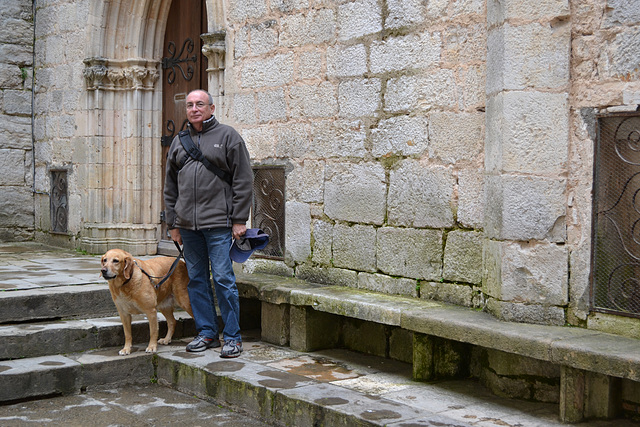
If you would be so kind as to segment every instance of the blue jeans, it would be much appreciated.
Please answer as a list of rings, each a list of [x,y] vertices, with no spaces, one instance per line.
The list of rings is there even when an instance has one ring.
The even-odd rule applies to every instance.
[[[216,311],[210,277],[211,270],[218,304],[224,324],[223,336],[225,340],[232,340],[241,341],[239,321],[239,296],[229,252],[232,241],[231,228],[218,228],[207,230],[195,230],[180,229],[184,247],[184,255],[190,280],[188,286],[188,292],[195,322],[196,329],[200,335],[210,338],[218,339],[219,333]]]

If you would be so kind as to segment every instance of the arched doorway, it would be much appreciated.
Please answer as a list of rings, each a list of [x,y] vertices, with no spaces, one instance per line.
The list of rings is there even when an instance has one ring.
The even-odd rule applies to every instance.
[[[207,89],[206,59],[202,53],[203,43],[201,37],[207,30],[207,16],[205,0],[173,1],[168,15],[163,47],[162,67],[163,71],[162,121],[163,125],[161,142],[162,148],[162,187],[164,187],[164,173],[168,150],[173,139],[187,125],[185,100],[187,95],[191,90],[200,89]],[[158,253],[165,254],[170,254],[176,251],[168,236],[166,224],[162,213],[161,239],[158,246]],[[162,201],[162,211],[164,214],[164,201]]]

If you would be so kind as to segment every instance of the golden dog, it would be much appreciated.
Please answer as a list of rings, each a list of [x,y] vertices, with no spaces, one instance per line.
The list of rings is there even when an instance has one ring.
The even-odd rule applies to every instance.
[[[101,259],[101,275],[108,281],[110,293],[118,311],[124,329],[125,341],[124,347],[119,351],[119,355],[127,355],[131,353],[132,341],[131,324],[132,314],[145,314],[149,322],[150,338],[146,352],[157,352],[157,344],[168,345],[175,330],[176,321],[173,312],[176,303],[193,317],[187,287],[189,280],[186,265],[181,259],[171,276],[157,290],[154,285],[160,282],[170,270],[174,258],[168,257],[157,257],[145,261],[134,259],[130,253],[119,249],[113,249],[106,252]],[[158,340],[158,329],[157,310],[165,316],[167,323],[167,335],[162,339]],[[154,284],[147,275],[154,277]]]

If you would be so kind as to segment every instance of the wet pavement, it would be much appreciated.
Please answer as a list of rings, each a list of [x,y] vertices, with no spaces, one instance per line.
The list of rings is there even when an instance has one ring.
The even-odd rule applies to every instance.
[[[219,348],[200,353],[186,353],[183,349],[189,338],[174,341],[171,346],[160,346],[156,358],[158,383],[88,387],[73,395],[0,405],[0,426],[52,425],[79,426],[173,425],[254,426],[277,425],[277,421],[251,411],[238,399],[238,405],[219,405],[220,399],[201,399],[207,393],[216,393],[212,384],[232,388],[226,381],[249,385],[251,390],[261,390],[298,403],[296,408],[324,407],[345,414],[345,419],[358,420],[357,425],[436,426],[560,426],[558,405],[499,398],[473,380],[429,382],[413,382],[411,365],[393,360],[337,349],[313,352],[299,352],[260,341],[260,331],[243,331],[244,351],[239,359],[228,360],[219,358]],[[99,277],[99,257],[32,243],[20,244],[0,243],[0,292],[42,292],[48,288],[106,286],[106,282]],[[146,344],[138,342],[132,355],[124,359],[117,355],[119,347],[87,351],[75,354],[46,356],[60,364],[87,366],[97,360],[107,360],[112,363],[144,356]],[[175,376],[176,366],[187,366],[194,371],[215,376],[205,381],[207,389],[200,389],[197,381],[189,388]],[[1,361],[4,370],[19,369],[28,370],[28,359]],[[590,422],[582,425],[622,427],[635,424],[625,420]],[[70,323],[91,322],[120,327],[117,317],[101,319],[71,320]],[[288,425],[297,425],[295,416],[308,425],[313,425],[313,413],[308,420],[304,411],[294,415]],[[64,328],[64,321],[34,323],[35,328]],[[0,341],[10,333],[1,331],[6,326],[0,325]]]
[[[242,427],[246,426],[265,427],[270,425],[248,416],[166,387],[155,384],[133,385],[117,388],[97,388],[81,394],[19,403],[0,407],[0,424],[4,427],[17,427],[41,425],[75,427],[109,426],[113,427],[124,426],[173,426],[177,425],[196,426]]]

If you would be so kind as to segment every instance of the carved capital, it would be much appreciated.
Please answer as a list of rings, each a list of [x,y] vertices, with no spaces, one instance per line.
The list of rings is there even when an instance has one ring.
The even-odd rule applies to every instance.
[[[88,90],[94,90],[98,89],[109,90],[134,90],[138,89],[147,90],[153,89],[160,75],[158,69],[159,61],[154,61],[137,58],[125,60],[108,60],[105,58],[89,58],[84,60],[85,68],[83,71]]]

